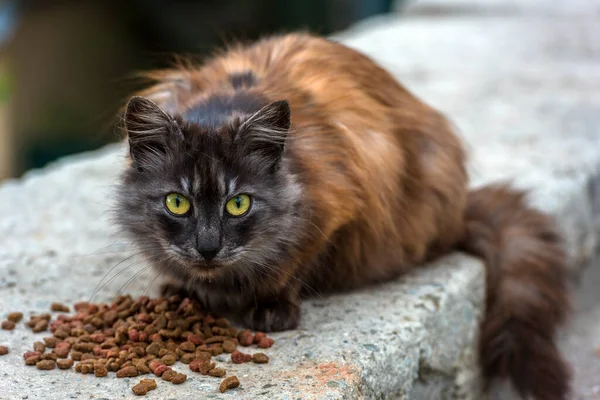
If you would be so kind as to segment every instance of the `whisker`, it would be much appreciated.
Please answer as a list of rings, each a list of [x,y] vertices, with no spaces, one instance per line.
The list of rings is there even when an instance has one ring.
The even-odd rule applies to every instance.
[[[113,267],[108,271],[105,274],[97,285],[92,294],[90,300],[91,302],[91,300],[101,288],[100,286],[104,280],[112,271],[124,262],[131,259],[132,258],[143,253],[143,251],[139,251],[139,252],[133,254],[129,256],[122,260]]]
[[[146,262],[158,256],[159,255],[152,255],[144,259],[134,262],[126,267],[122,269],[117,273],[114,275],[99,288],[93,293],[89,300],[91,303],[91,301],[96,294],[110,283],[120,275],[127,270],[141,263]],[[130,258],[132,257],[127,257]]]

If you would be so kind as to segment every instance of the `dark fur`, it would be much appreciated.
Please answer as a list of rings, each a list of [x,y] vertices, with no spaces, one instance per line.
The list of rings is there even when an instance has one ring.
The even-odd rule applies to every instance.
[[[522,194],[503,187],[489,187],[468,194],[463,148],[444,117],[407,92],[393,77],[361,53],[324,39],[300,34],[268,38],[252,45],[235,47],[201,66],[185,66],[149,74],[155,83],[128,102],[124,115],[132,162],[125,172],[119,194],[119,221],[168,279],[163,292],[182,291],[196,297],[208,307],[239,315],[250,328],[272,331],[295,328],[300,320],[300,296],[332,290],[346,290],[388,280],[459,247],[483,257],[488,267],[487,313],[481,329],[481,361],[486,378],[509,376],[519,391],[546,400],[567,399],[570,374],[554,343],[555,330],[568,309],[564,255],[559,238],[549,218],[526,206]],[[250,213],[240,218],[228,217],[223,211],[225,202],[239,192],[255,196]],[[193,208],[187,216],[173,216],[164,208],[164,197],[174,191],[189,197]],[[201,254],[206,248],[221,248],[213,261],[206,261]]]

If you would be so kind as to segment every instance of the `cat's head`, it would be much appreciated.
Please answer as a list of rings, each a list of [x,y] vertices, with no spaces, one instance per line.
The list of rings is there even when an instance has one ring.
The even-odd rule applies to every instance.
[[[118,222],[131,236],[150,261],[164,268],[164,272],[185,281],[211,280],[236,275],[250,277],[264,269],[273,268],[273,261],[279,257],[292,242],[297,225],[300,188],[289,171],[284,155],[287,136],[290,126],[290,109],[286,101],[278,101],[265,105],[252,114],[236,113],[223,124],[207,124],[193,122],[180,115],[171,115],[146,98],[134,97],[129,101],[124,114],[124,124],[128,137],[130,164],[124,173],[119,187],[116,208]]]

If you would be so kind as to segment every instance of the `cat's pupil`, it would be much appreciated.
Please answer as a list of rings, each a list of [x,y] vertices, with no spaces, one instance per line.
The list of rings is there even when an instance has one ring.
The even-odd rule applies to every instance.
[[[176,208],[179,208],[181,203],[181,200],[178,195],[175,199],[175,204]]]
[[[240,197],[238,197],[240,196],[236,197],[235,202],[237,208],[240,208],[241,206],[242,201]]]

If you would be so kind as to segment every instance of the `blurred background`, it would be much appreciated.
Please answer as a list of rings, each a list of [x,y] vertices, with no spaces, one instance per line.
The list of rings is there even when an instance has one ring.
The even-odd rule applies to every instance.
[[[20,176],[28,169],[40,167],[59,157],[99,147],[120,138],[114,129],[116,111],[129,94],[138,87],[131,74],[136,71],[167,66],[175,53],[206,55],[216,47],[235,39],[251,40],[265,33],[304,29],[326,35],[345,28],[355,22],[370,16],[400,9],[403,0],[111,0],[0,0],[0,179]]]

